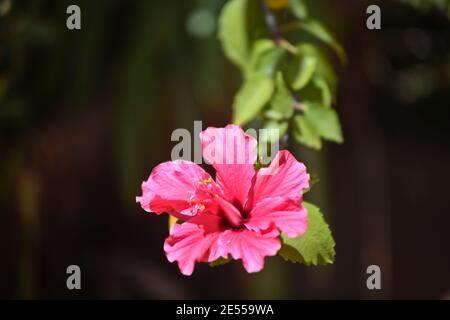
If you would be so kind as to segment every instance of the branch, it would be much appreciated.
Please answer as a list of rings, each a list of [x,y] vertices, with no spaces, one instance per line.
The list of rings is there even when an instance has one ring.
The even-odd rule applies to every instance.
[[[266,0],[260,0],[260,6],[263,13],[266,25],[269,30],[270,33],[273,41],[274,41],[278,46],[281,39],[276,20],[273,14],[268,7],[265,1]]]
[[[265,23],[268,29],[272,39],[275,44],[280,47],[284,49],[290,53],[294,55],[298,55],[298,49],[288,41],[280,36],[280,31],[277,24],[276,20],[271,10],[267,6],[265,0],[260,0],[260,5],[262,12],[264,16]],[[304,112],[304,106],[301,102],[299,94],[297,93],[287,84],[289,90],[291,94],[293,101],[293,107],[295,111]]]
[[[268,7],[265,0],[260,0],[260,6],[264,16],[265,23],[268,29],[272,39],[274,43],[278,46],[283,48],[287,51],[294,55],[296,55],[298,52],[297,48],[285,39],[280,36],[280,31],[275,18],[272,12]]]

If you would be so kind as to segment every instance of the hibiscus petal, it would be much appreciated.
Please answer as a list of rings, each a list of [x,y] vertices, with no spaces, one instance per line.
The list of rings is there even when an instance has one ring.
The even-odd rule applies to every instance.
[[[309,175],[306,171],[306,167],[302,163],[298,162],[292,154],[286,150],[280,150],[270,164],[270,166],[266,168],[262,168],[257,172],[255,182],[252,192],[251,199],[246,208],[250,208],[266,198],[280,196],[286,199],[300,200],[302,197],[302,191],[309,187]]]
[[[198,211],[203,211],[208,203],[212,198],[211,194],[204,191],[207,184],[214,184],[214,182],[208,173],[195,163],[182,160],[176,160],[162,163],[153,169],[147,181],[142,183],[142,197],[136,197],[136,201],[140,203],[143,209],[149,212],[154,212],[158,214],[166,212],[183,219],[193,215]]]
[[[279,232],[275,230],[262,234],[262,233],[244,229],[240,230],[227,230],[219,237],[219,244],[222,257],[227,257],[229,253],[235,259],[242,259],[244,268],[250,273],[262,271],[264,265],[264,257],[269,256],[274,256],[281,247],[281,243],[278,238]]]
[[[211,214],[201,214],[191,218],[190,217],[188,221],[186,221],[187,223],[196,224],[202,226],[204,230],[208,233],[220,232],[224,230],[225,226],[223,218],[217,215]]]
[[[164,250],[169,261],[172,262],[177,261],[180,271],[185,275],[192,275],[196,262],[211,262],[217,260],[220,256],[220,252],[217,245],[218,239],[221,233],[219,232],[214,232],[208,233],[202,225],[186,222],[182,224],[176,224],[172,226],[169,237],[166,240],[164,244]]]
[[[259,202],[253,209],[250,214],[250,218],[245,224],[246,227],[252,230],[258,231],[265,230],[274,225],[288,237],[296,237],[301,235],[306,231],[307,225],[307,210],[303,207],[299,201],[287,200],[283,197],[278,197],[274,198],[267,198]]]
[[[224,128],[218,128],[210,127],[200,133],[200,137],[202,145],[203,158],[215,168],[217,172],[216,179],[217,184],[222,188],[225,199],[237,206],[236,200],[242,209],[248,198],[248,194],[255,174],[254,165],[256,161],[256,147],[257,143],[254,138],[244,133],[240,127],[235,125],[229,125]]]
[[[232,205],[232,204],[227,201],[222,199],[219,197],[217,197],[216,200],[222,210],[223,215],[230,225],[234,227],[238,227],[242,225],[242,216],[238,209]]]

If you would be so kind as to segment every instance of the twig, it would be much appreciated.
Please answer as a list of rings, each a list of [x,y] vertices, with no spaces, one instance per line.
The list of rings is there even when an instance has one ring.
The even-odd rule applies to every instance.
[[[274,16],[268,7],[265,1],[266,0],[260,0],[260,6],[263,13],[266,25],[268,28],[271,35],[273,41],[278,45],[279,45],[280,39],[281,39],[278,28],[276,20]]]
[[[280,36],[280,30],[277,24],[277,22],[273,14],[266,4],[265,0],[260,0],[260,6],[264,16],[265,23],[268,29],[272,39],[275,44],[283,48],[287,51],[294,55],[296,55],[298,52],[297,48],[288,41]]]
[[[293,106],[294,110],[298,111],[302,113],[305,111],[305,107],[303,103],[302,103],[300,99],[300,95],[297,92],[293,91],[289,86],[288,88],[293,98],[294,104],[293,102]]]
[[[297,55],[298,53],[298,49],[296,47],[286,40],[282,38],[280,39],[279,40],[278,45],[283,48],[287,51],[294,55]]]
[[[277,24],[276,20],[272,12],[267,6],[265,0],[260,0],[260,5],[264,18],[267,27],[271,35],[273,42],[278,46],[284,49],[290,53],[294,55],[298,55],[298,49],[288,41],[280,36],[280,31]],[[289,85],[287,85],[292,97],[293,101],[293,106],[294,110],[301,112],[305,111],[304,105],[301,101],[299,94],[294,91]]]

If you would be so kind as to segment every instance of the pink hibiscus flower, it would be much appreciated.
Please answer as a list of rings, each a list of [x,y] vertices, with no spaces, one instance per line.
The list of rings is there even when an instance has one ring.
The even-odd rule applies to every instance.
[[[199,166],[192,162],[180,160],[166,162],[159,165],[152,171],[147,181],[142,184],[142,196],[135,198],[144,210],[158,214],[169,213],[185,222],[171,226],[170,234],[163,245],[169,262],[177,261],[183,275],[191,275],[196,262],[211,262],[221,258],[242,259],[243,265],[247,272],[258,272],[264,267],[264,257],[276,255],[281,246],[280,231],[289,237],[295,237],[303,234],[307,227],[307,211],[302,205],[302,193],[309,185],[309,176],[304,165],[296,160],[288,150],[280,150],[268,167],[255,170],[257,141],[252,137],[245,134],[239,126],[229,125],[224,128],[208,128],[200,134],[203,158],[215,168],[216,174],[215,180]]]

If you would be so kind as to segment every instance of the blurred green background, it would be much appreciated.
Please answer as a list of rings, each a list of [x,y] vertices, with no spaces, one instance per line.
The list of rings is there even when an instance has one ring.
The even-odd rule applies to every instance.
[[[204,126],[223,126],[230,122],[232,99],[241,81],[238,70],[224,57],[216,36],[217,18],[225,0],[153,1],[100,0],[94,1],[0,0],[0,253],[0,298],[7,298],[290,298],[450,298],[450,282],[448,186],[450,155],[450,29],[448,1],[310,1],[311,12],[333,31],[347,50],[349,63],[345,68],[336,63],[341,84],[337,106],[346,139],[343,145],[328,145],[320,152],[307,150],[290,141],[289,147],[310,170],[320,175],[320,182],[307,197],[319,205],[329,221],[337,243],[336,263],[332,266],[312,268],[285,263],[280,257],[266,259],[266,268],[260,273],[248,276],[238,262],[215,268],[199,264],[191,277],[182,277],[176,265],[167,262],[162,247],[167,231],[167,220],[144,213],[135,202],[141,183],[158,163],[169,159],[171,147],[170,134],[176,128],[193,129],[193,120],[202,120]],[[382,30],[369,31],[365,24],[367,6],[378,2],[382,11]],[[66,267],[72,264],[80,265],[82,272],[82,291],[69,291],[66,287]],[[382,272],[382,290],[369,291],[366,287],[366,267],[372,264],[380,265]],[[71,4],[80,5],[83,29],[70,31],[66,27],[66,7]]]

